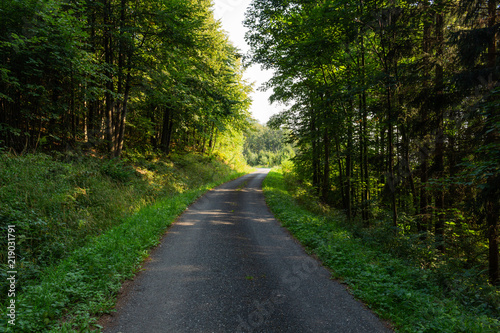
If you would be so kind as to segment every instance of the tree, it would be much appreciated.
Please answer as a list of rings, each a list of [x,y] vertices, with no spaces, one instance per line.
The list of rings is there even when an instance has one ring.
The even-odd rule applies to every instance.
[[[272,121],[274,127],[286,126],[297,144],[295,167],[305,181],[311,182],[322,201],[345,211],[349,221],[356,224],[358,213],[367,227],[375,212],[368,207],[376,205],[390,212],[392,226],[396,232],[418,232],[421,240],[431,233],[436,249],[450,256],[463,254],[457,233],[481,227],[489,243],[490,283],[498,284],[498,180],[497,176],[498,113],[496,81],[498,77],[496,49],[498,25],[496,20],[497,6],[495,1],[462,1],[458,7],[453,1],[424,2],[402,1],[288,1],[256,0],[247,13],[248,41],[251,47],[249,58],[276,73],[266,85],[275,89],[271,100],[290,104],[289,109],[274,117]],[[468,205],[475,206],[475,214],[454,223],[455,218],[467,210]],[[399,218],[401,214],[412,218],[407,223]],[[473,254],[467,253],[468,260],[475,261]],[[474,251],[481,251],[478,242]]]
[[[40,149],[96,149],[111,157],[119,157],[127,146],[133,143],[137,149],[159,149],[168,154],[174,145],[179,150],[192,149],[205,153],[213,149],[217,136],[232,131],[241,132],[248,126],[249,86],[242,78],[242,68],[237,50],[231,45],[212,15],[208,0],[174,1],[155,0],[151,1],[106,0],[78,2],[71,0],[26,1],[22,2],[8,0],[1,3],[2,31],[0,38],[0,83],[1,89],[0,143],[19,152]]]
[[[292,145],[289,143],[285,143],[287,139],[286,131],[279,129],[274,129],[270,127],[254,123],[250,131],[246,134],[245,143],[243,147],[243,154],[248,164],[252,166],[261,165],[269,167],[279,165],[284,161],[293,158],[295,154]]]

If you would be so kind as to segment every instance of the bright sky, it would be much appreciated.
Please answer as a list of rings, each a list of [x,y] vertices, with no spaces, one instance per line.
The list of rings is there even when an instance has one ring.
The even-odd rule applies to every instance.
[[[253,0],[213,0],[214,6],[214,14],[215,18],[221,21],[223,29],[226,31],[229,38],[233,44],[245,53],[250,49],[244,40],[244,36],[247,29],[243,27],[244,15],[247,8]],[[255,65],[246,69],[245,78],[249,83],[254,83],[254,92],[251,96],[253,102],[250,110],[253,117],[263,124],[269,120],[270,116],[280,111],[283,107],[276,104],[270,105],[268,99],[272,92],[271,90],[264,92],[258,91],[258,88],[272,76],[271,72],[261,70],[259,65]]]

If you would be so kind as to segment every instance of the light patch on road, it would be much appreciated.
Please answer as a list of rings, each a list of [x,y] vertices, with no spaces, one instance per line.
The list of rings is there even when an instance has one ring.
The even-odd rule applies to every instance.
[[[192,226],[196,224],[193,222],[177,222],[178,225],[185,226]]]

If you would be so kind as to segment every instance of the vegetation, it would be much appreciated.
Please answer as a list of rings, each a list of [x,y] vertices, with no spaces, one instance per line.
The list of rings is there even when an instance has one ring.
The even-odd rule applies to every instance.
[[[173,155],[168,159],[151,156],[147,158],[130,157],[119,160],[109,160],[78,156],[69,161],[56,160],[48,155],[39,154],[16,157],[2,154],[0,160],[0,217],[2,231],[6,234],[8,225],[15,225],[17,238],[16,251],[16,297],[17,311],[16,325],[0,326],[2,332],[7,327],[15,332],[58,331],[65,329],[83,329],[90,326],[95,316],[110,310],[123,280],[133,277],[143,259],[147,256],[149,248],[157,243],[167,227],[187,206],[208,189],[241,174],[233,171],[228,165],[214,158],[191,154],[187,155]],[[1,291],[2,317],[6,317],[6,304],[9,286],[6,253],[1,252]],[[3,237],[0,241],[2,247],[7,249],[7,238]]]
[[[65,150],[84,151],[97,150],[112,157],[119,157],[124,149],[146,151],[156,149],[166,153],[185,149],[202,152],[212,152],[221,135],[231,130],[239,132],[248,126],[249,85],[243,81],[238,51],[231,45],[212,15],[209,0],[138,1],[122,0],[77,1],[71,0],[4,0],[0,5],[0,145],[18,152]]]
[[[17,302],[15,326],[0,326],[19,332],[57,331],[74,329],[87,330],[92,321],[90,317],[109,310],[121,282],[133,274],[151,246],[155,244],[165,229],[184,208],[205,190],[236,175],[247,167],[242,157],[244,133],[251,123],[248,110],[250,86],[242,78],[241,54],[230,43],[213,17],[210,0],[155,0],[141,1],[119,0],[76,1],[72,0],[5,0],[0,3],[0,227],[4,236],[0,241],[2,248],[8,249],[8,234],[15,230],[15,297],[10,297],[9,253],[0,253],[0,302],[4,319],[9,299]]]
[[[303,181],[310,184],[323,203],[344,210],[350,223],[372,228],[382,219],[389,218],[393,226],[385,232],[394,237],[407,236],[419,241],[423,239],[433,242],[430,251],[446,256],[465,271],[471,269],[488,270],[487,278],[493,286],[500,284],[498,233],[500,214],[500,155],[499,58],[496,48],[499,25],[497,19],[498,5],[495,0],[482,1],[454,0],[432,1],[319,1],[297,0],[287,1],[255,0],[247,13],[248,41],[251,46],[250,58],[265,68],[274,70],[274,76],[267,84],[274,89],[273,99],[291,105],[289,109],[274,117],[268,125],[287,128],[297,145],[296,170]]]
[[[266,200],[272,211],[282,223],[307,249],[317,255],[324,265],[331,269],[333,276],[348,285],[350,293],[361,299],[382,318],[390,321],[399,332],[498,332],[500,328],[500,293],[481,278],[480,272],[473,268],[463,271],[452,261],[441,258],[431,242],[421,241],[417,243],[412,235],[394,234],[389,221],[377,221],[377,227],[369,229],[359,228],[348,222],[345,214],[333,209],[329,209],[314,199],[314,189],[302,186],[296,174],[285,168],[284,172],[273,169],[264,181],[264,192]]]
[[[7,235],[11,224],[16,226],[18,325],[15,331],[86,329],[91,323],[90,316],[108,310],[118,284],[133,273],[141,259],[178,212],[205,189],[207,183],[223,181],[231,168],[243,170],[243,153],[251,165],[276,165],[293,156],[297,196],[321,214],[337,208],[346,214],[320,219],[301,210],[286,209],[301,217],[289,227],[348,282],[355,281],[352,290],[404,330],[488,330],[498,327],[498,318],[500,186],[500,126],[497,4],[496,0],[368,1],[254,0],[246,19],[251,60],[276,73],[267,85],[274,88],[273,99],[291,107],[270,120],[270,128],[253,124],[248,113],[250,85],[243,80],[240,51],[231,45],[210,12],[211,0],[25,0],[2,0],[0,8],[0,229]],[[0,283],[2,308],[6,311],[8,254],[2,253]],[[6,249],[8,239],[2,238],[0,244]],[[405,268],[405,259],[414,264]]]
[[[249,165],[254,166],[263,166],[268,167],[277,166],[296,155],[291,144],[286,142],[286,135],[284,130],[278,129],[272,129],[254,122],[253,126],[245,137],[245,142],[243,148],[243,155]]]

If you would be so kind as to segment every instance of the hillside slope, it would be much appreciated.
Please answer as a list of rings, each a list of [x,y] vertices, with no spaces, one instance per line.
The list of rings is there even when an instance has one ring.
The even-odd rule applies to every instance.
[[[224,162],[215,158],[195,154],[175,155],[169,158],[152,157],[121,161],[77,156],[56,159],[47,155],[37,154],[17,157],[1,154],[0,162],[0,226],[2,230],[1,245],[5,250],[8,246],[8,233],[15,237],[15,262],[9,261],[7,251],[0,253],[2,278],[0,284],[1,305],[15,303],[16,307],[12,314],[12,322],[7,327],[17,332],[55,329],[61,324],[60,317],[71,326],[76,322],[78,327],[88,325],[90,317],[112,306],[114,295],[124,279],[132,276],[150,247],[156,244],[167,226],[193,201],[208,189],[243,173],[240,167],[239,173]],[[9,271],[16,271],[14,287],[7,279]],[[6,306],[2,306],[5,316]]]

